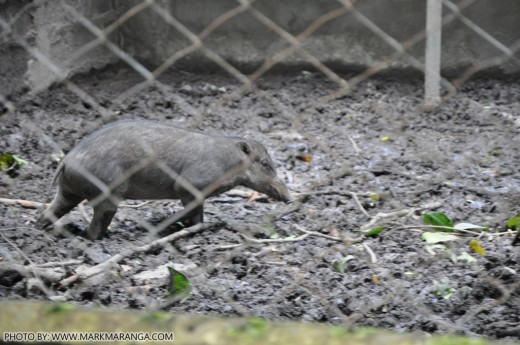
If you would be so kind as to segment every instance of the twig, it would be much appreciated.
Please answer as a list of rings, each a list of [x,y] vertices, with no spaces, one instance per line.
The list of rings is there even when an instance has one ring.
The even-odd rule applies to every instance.
[[[352,244],[353,243],[357,243],[362,241],[364,237],[362,236],[355,238],[344,237],[342,238],[324,234],[318,232],[312,231],[307,230],[296,224],[293,224],[293,228],[297,229],[297,230],[309,235],[314,236],[322,237],[328,239],[336,241],[342,241],[340,242],[346,241]]]
[[[50,204],[46,203],[42,203],[28,200],[18,199],[14,199],[0,198],[0,204],[11,205],[22,206],[20,207],[31,209],[40,209],[48,207]]]
[[[27,275],[28,272],[30,272],[37,278],[41,280],[40,273],[34,268],[34,264],[30,258],[14,243],[8,238],[4,235],[2,231],[0,231],[0,236],[10,245],[27,261],[32,264],[27,268],[22,265],[12,264],[13,269],[14,268],[23,275]],[[43,286],[41,286],[41,290],[48,296],[52,295],[49,290],[48,290]],[[7,265],[2,265],[2,268],[8,268]]]
[[[125,204],[120,204],[119,207],[128,208],[139,208],[152,202],[152,200],[148,200],[141,203],[135,205]]]
[[[43,264],[39,264],[33,265],[38,268],[58,267],[74,265],[78,265],[83,263],[83,261],[79,260],[72,259],[72,260],[65,261],[59,262],[48,262]]]
[[[309,236],[309,234],[304,234],[298,237],[292,238],[272,239],[255,239],[241,233],[240,232],[240,236],[242,236],[246,241],[254,243],[274,243],[295,242],[300,241],[302,240]]]
[[[297,197],[318,196],[319,195],[336,195],[348,197],[352,197],[353,192],[347,191],[330,190],[327,190],[323,191],[314,191],[298,193],[293,193],[294,196]],[[366,192],[363,193],[357,192],[354,194],[364,196],[369,196],[374,193]]]
[[[377,258],[375,254],[371,249],[366,243],[362,243],[363,246],[370,256],[372,264],[373,263],[377,263]]]
[[[0,267],[0,275],[4,275],[11,271],[16,271],[21,275],[25,277],[34,277],[40,280],[45,280],[46,282],[55,283],[61,280],[66,273],[60,273],[55,271],[50,268],[42,268],[37,266],[33,264],[27,265],[18,264],[14,263],[4,262]],[[46,289],[42,289],[43,286],[38,286],[49,296],[53,295]]]
[[[180,238],[195,234],[212,228],[222,226],[224,222],[217,222],[215,223],[201,223],[174,233],[165,237],[153,241],[145,245],[133,248],[121,253],[116,254],[109,259],[97,265],[90,267],[64,279],[60,283],[62,287],[67,287],[79,280],[83,280],[103,272],[112,265],[119,262],[125,258],[134,254],[148,251],[157,245],[164,244],[168,242],[174,241]]]
[[[357,145],[356,143],[351,136],[348,136],[348,138],[352,144],[356,155],[358,155],[361,151],[361,150]]]
[[[388,213],[379,213],[374,216],[370,221],[361,227],[362,231],[370,228],[376,223],[385,218],[398,217],[405,216],[414,212],[420,211],[426,209],[434,209],[438,208],[442,206],[442,202],[431,202],[433,203],[426,204],[422,206],[406,209],[401,210]]]
[[[361,211],[367,218],[371,218],[371,217],[363,206],[360,202],[358,197],[356,193],[354,192],[352,192],[350,193],[355,202]]]
[[[465,233],[470,234],[476,236],[483,234],[483,232],[476,232],[464,229],[455,229],[452,227],[447,226],[427,225],[399,225],[398,228],[401,229],[435,229],[452,230],[455,235],[458,233]]]
[[[214,248],[216,250],[224,250],[233,249],[244,246],[246,244],[244,243],[239,243],[237,244],[225,245]]]

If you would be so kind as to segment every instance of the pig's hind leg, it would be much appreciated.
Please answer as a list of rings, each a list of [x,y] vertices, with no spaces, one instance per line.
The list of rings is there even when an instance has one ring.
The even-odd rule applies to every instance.
[[[118,207],[119,202],[113,198],[103,200],[93,205],[94,213],[92,220],[87,230],[86,234],[89,239],[93,240],[97,239],[101,239],[104,235],[116,212]]]
[[[36,223],[36,227],[40,229],[44,229],[48,227],[54,223],[63,216],[69,212],[85,198],[71,193],[64,192],[60,186],[56,195],[50,206],[46,209],[38,219]]]

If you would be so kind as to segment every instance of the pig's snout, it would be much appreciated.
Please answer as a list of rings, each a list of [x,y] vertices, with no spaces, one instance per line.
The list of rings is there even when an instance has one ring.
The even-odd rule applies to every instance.
[[[293,199],[287,187],[284,182],[277,177],[271,180],[270,187],[266,194],[275,199],[286,203],[290,203],[294,200]]]

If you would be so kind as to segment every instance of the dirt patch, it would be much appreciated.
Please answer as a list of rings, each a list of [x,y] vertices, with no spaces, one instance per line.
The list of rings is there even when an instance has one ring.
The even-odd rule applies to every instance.
[[[457,95],[432,112],[417,112],[422,95],[421,81],[370,80],[359,85],[350,96],[317,105],[315,100],[337,90],[337,86],[325,78],[307,73],[264,77],[256,84],[260,92],[249,90],[238,96],[230,95],[242,85],[230,77],[215,74],[199,75],[176,71],[162,77],[163,87],[147,87],[118,104],[118,96],[143,80],[128,71],[116,68],[77,77],[72,81],[117,118],[146,118],[212,133],[251,137],[266,144],[284,179],[293,193],[309,193],[298,210],[287,212],[294,206],[273,202],[247,202],[243,198],[223,195],[207,201],[206,221],[229,220],[248,227],[250,235],[262,240],[271,238],[270,228],[281,238],[302,236],[299,228],[332,236],[358,237],[360,228],[370,220],[361,210],[350,192],[354,192],[371,216],[440,202],[439,210],[458,222],[468,222],[490,227],[492,234],[503,230],[504,221],[517,213],[520,194],[520,157],[518,128],[512,121],[520,115],[520,84],[494,80],[470,80]],[[180,240],[169,246],[129,257],[107,273],[62,289],[50,278],[42,277],[43,287],[14,269],[5,271],[0,280],[0,298],[13,299],[58,299],[86,305],[104,305],[114,308],[157,308],[166,290],[166,279],[138,280],[135,274],[151,271],[167,263],[182,265],[194,287],[191,298],[165,308],[170,311],[224,315],[252,315],[273,319],[289,319],[384,327],[396,330],[418,330],[434,333],[458,332],[495,338],[520,339],[520,247],[511,247],[512,236],[483,236],[478,239],[486,255],[469,254],[477,261],[471,263],[453,258],[469,251],[470,236],[448,244],[449,249],[428,249],[419,231],[402,226],[421,224],[420,211],[400,217],[386,218],[376,223],[387,228],[377,237],[354,244],[312,235],[295,242],[250,244],[232,249],[228,246],[245,242],[231,225]],[[15,172],[0,174],[1,197],[49,202],[48,188],[57,165],[52,157],[60,148],[67,152],[83,136],[108,121],[96,108],[61,85],[33,97],[16,102],[16,115],[3,115],[0,127],[0,148],[28,160],[29,165]],[[38,211],[0,204],[0,256],[3,264],[38,264],[76,260],[75,264],[57,266],[56,273],[68,277],[80,264],[93,265],[127,249],[153,240],[142,224],[143,220],[154,225],[181,208],[177,201],[155,201],[136,209],[120,208],[105,239],[93,243],[79,235],[88,225],[78,208],[62,219],[64,234],[54,237],[33,227]],[[334,269],[334,262],[350,256],[343,274]],[[450,298],[443,298],[434,291],[454,292]],[[309,163],[302,156],[312,157]]]

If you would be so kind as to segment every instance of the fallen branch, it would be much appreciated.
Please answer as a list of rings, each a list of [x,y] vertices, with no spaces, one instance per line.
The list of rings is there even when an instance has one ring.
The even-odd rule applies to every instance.
[[[35,264],[34,267],[40,268],[59,267],[74,265],[78,265],[83,263],[83,261],[79,260],[71,259],[71,260],[59,262],[49,262],[42,264]]]
[[[0,267],[0,275],[4,276],[13,271],[18,272],[21,276],[28,277],[34,277],[38,279],[43,280],[50,283],[55,283],[59,281],[64,278],[65,272],[58,272],[52,268],[43,268],[33,264],[29,265],[23,265],[14,263],[4,262]]]
[[[221,226],[225,223],[222,222],[218,222],[214,223],[201,223],[174,233],[165,237],[153,241],[145,245],[133,248],[121,253],[116,254],[109,259],[99,264],[83,270],[61,281],[60,286],[67,287],[79,280],[83,280],[101,273],[114,264],[119,262],[125,258],[135,254],[148,251],[154,247],[169,242],[213,228]]]
[[[44,203],[28,200],[20,199],[16,199],[0,198],[0,204],[19,206],[30,209],[40,209],[47,208],[51,203]],[[142,202],[136,205],[122,204],[118,207],[129,208],[139,208],[151,202],[151,200]],[[84,200],[82,204],[87,203]]]

